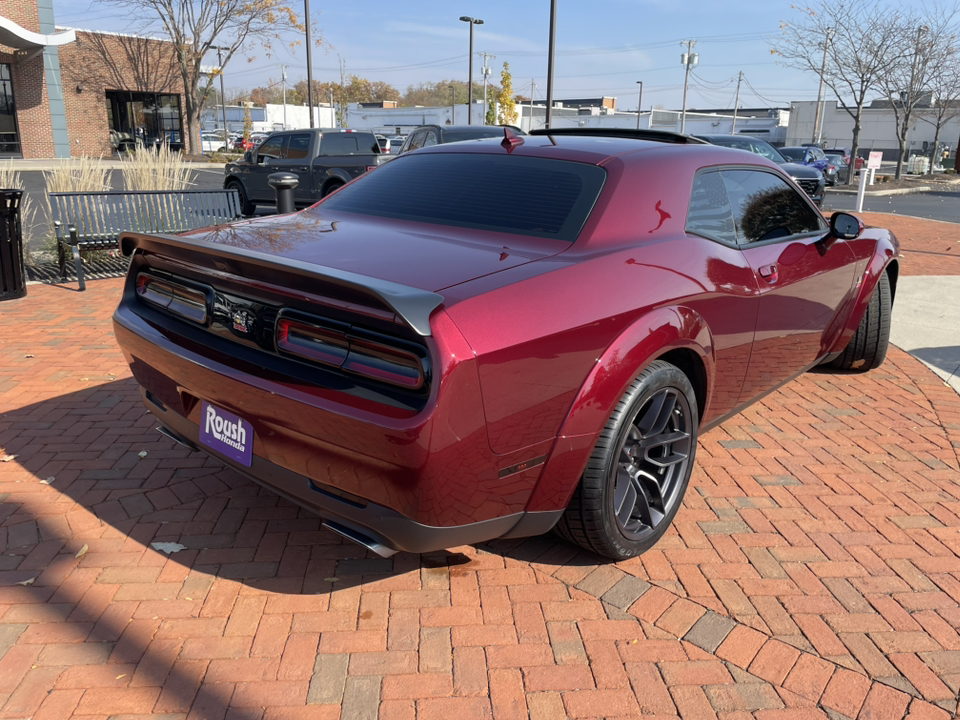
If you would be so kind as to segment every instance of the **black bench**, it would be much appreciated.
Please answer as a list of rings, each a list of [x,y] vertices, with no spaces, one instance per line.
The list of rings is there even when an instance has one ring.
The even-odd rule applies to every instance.
[[[82,264],[82,254],[87,251],[118,249],[120,232],[130,231],[174,234],[241,219],[240,201],[236,190],[223,190],[64,192],[49,193],[57,242],[60,282],[66,282],[66,255],[68,246],[73,258],[80,290],[86,290]]]

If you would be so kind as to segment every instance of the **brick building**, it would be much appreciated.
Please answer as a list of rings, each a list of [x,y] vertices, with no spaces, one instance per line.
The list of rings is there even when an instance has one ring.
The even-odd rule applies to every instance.
[[[0,157],[45,158],[111,154],[119,144],[140,141],[148,144],[163,141],[180,148],[185,137],[183,86],[169,41],[112,33],[56,28],[53,13],[53,0],[2,0],[0,7]]]

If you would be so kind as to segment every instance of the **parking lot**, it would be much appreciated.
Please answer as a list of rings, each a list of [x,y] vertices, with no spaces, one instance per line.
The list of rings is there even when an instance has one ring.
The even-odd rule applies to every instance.
[[[806,374],[701,437],[691,486],[674,526],[652,552],[620,564],[605,563],[551,536],[454,548],[442,553],[378,558],[322,529],[317,518],[205,457],[194,455],[158,434],[112,336],[110,321],[122,280],[94,280],[84,294],[71,285],[31,285],[27,298],[5,303],[0,388],[0,718],[62,719],[273,720],[288,718],[611,718],[647,715],[690,718],[955,718],[960,671],[960,396],[918,359],[893,347],[883,367],[865,375]],[[960,226],[870,214],[866,221],[895,229],[904,246],[903,276],[960,276]]]

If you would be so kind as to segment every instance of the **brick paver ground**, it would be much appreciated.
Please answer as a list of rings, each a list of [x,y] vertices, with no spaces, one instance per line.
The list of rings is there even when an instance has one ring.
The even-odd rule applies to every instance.
[[[335,719],[622,718],[644,714],[692,719],[909,718],[948,719],[956,714],[960,675],[960,399],[922,364],[894,348],[880,370],[859,377],[809,373],[702,437],[695,474],[674,528],[654,550],[633,561],[607,565],[549,536],[381,560],[321,529],[316,518],[203,457],[190,454],[155,433],[112,337],[109,320],[121,281],[101,280],[83,294],[61,287],[31,286],[28,298],[0,306],[0,718],[219,720]],[[960,239],[958,228],[895,218],[905,247]],[[186,547],[170,556],[151,547],[160,541]]]

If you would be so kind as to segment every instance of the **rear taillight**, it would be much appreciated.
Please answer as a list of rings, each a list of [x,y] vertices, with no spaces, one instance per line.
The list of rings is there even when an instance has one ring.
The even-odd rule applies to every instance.
[[[377,166],[366,166],[366,171],[368,172],[376,169]]]
[[[276,332],[276,346],[281,353],[330,366],[377,381],[413,390],[423,388],[425,378],[423,361],[416,353],[385,343],[291,317],[282,316],[277,319]]]
[[[137,277],[136,291],[138,296],[144,301],[197,323],[205,323],[208,315],[208,299],[206,293],[170,280],[145,273],[140,273]]]

